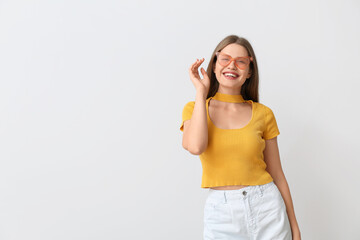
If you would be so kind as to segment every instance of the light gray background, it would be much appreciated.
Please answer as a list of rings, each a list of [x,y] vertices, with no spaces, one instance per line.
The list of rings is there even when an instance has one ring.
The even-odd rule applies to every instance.
[[[203,205],[208,191],[200,187],[202,170],[199,157],[190,154],[181,147],[182,134],[179,130],[183,105],[195,99],[195,90],[188,75],[188,67],[198,58],[205,57],[205,68],[216,45],[229,34],[235,34],[246,38],[251,42],[256,53],[260,72],[260,102],[270,107],[274,112],[281,133],[278,137],[282,165],[289,184],[303,240],[360,239],[358,219],[360,214],[359,199],[359,110],[360,2],[355,0],[337,1],[138,1],[12,1],[0,1],[0,240],[97,239],[202,239],[203,223]]]

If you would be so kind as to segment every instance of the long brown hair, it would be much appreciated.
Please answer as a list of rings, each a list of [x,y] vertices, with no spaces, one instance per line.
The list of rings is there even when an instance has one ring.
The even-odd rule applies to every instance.
[[[218,90],[219,86],[219,82],[217,81],[216,76],[214,72],[214,68],[217,60],[216,52],[220,51],[228,45],[234,43],[238,44],[242,46],[247,49],[248,54],[254,59],[250,63],[249,67],[250,67],[251,76],[245,81],[241,88],[240,94],[242,95],[245,100],[251,100],[258,103],[259,92],[258,94],[259,78],[258,69],[256,57],[252,47],[248,40],[244,38],[240,37],[236,35],[229,35],[222,40],[216,47],[211,57],[209,64],[207,68],[207,73],[210,79],[210,85],[208,94],[207,98],[214,96]]]

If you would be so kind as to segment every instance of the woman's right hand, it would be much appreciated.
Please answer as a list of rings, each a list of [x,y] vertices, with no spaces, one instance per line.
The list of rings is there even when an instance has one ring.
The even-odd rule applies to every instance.
[[[203,67],[200,69],[203,76],[203,79],[201,79],[198,71],[198,67],[203,63],[204,59],[204,58],[200,60],[196,59],[198,60],[192,64],[189,70],[189,72],[190,78],[193,83],[195,87],[197,92],[202,92],[207,95],[210,87],[210,80],[207,74],[207,73]]]

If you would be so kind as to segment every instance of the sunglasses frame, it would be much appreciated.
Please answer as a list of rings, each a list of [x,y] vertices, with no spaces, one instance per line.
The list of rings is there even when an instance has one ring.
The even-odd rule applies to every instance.
[[[220,61],[219,64],[221,65],[225,67],[229,65],[233,60],[234,62],[237,67],[237,68],[242,69],[240,70],[246,69],[247,66],[249,66],[250,62],[254,60],[253,59],[251,56],[239,57],[233,58],[229,55],[221,52],[216,52],[217,59],[218,58],[220,53],[221,54],[228,56],[230,58],[230,62],[226,65],[224,65],[220,64]],[[237,63],[236,61],[237,59],[241,59],[242,58],[248,58],[250,61],[245,68],[240,68]]]

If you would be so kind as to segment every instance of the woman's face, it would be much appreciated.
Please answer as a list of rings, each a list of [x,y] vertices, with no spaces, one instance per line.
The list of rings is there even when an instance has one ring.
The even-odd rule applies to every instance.
[[[229,88],[233,89],[237,91],[241,89],[241,87],[244,83],[251,75],[250,68],[250,64],[244,69],[239,69],[235,64],[235,60],[225,67],[219,64],[219,61],[216,61],[214,68],[214,72],[221,88]],[[223,48],[221,52],[230,56],[233,58],[240,57],[248,56],[247,50],[242,46],[236,43],[232,43]],[[236,74],[236,77],[232,79],[223,75],[228,72]]]

